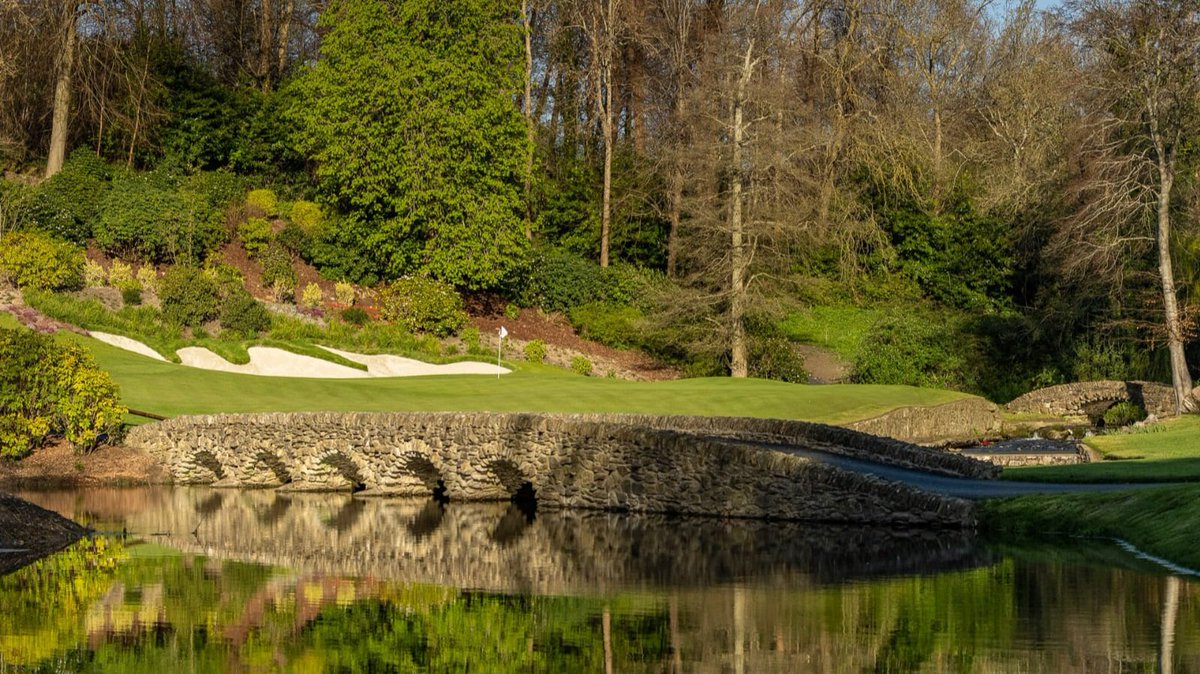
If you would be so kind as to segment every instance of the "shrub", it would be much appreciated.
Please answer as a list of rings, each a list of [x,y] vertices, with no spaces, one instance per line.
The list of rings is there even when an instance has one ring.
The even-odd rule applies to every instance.
[[[300,200],[293,203],[289,215],[290,222],[296,225],[305,233],[311,233],[323,222],[323,215],[321,209],[315,202]]]
[[[469,326],[461,331],[460,336],[466,346],[468,353],[478,353],[482,351],[481,344],[481,337],[479,329],[473,326]]]
[[[910,313],[885,318],[876,323],[867,334],[852,369],[851,380],[856,383],[895,384],[974,391],[976,379],[972,364],[981,362],[980,354],[975,353],[974,337],[961,329],[959,322],[949,317],[935,314]]]
[[[323,303],[323,292],[317,283],[310,283],[305,286],[301,296],[301,306],[307,308],[317,308]]]
[[[308,249],[311,242],[311,236],[294,224],[289,223],[275,236],[276,240],[284,247],[293,253],[300,255],[304,255]]]
[[[359,307],[349,307],[341,311],[341,319],[346,322],[356,326],[360,327],[370,322],[370,315],[363,309]]]
[[[220,320],[223,329],[242,335],[248,338],[254,338],[271,327],[271,319],[269,311],[246,291],[242,290],[238,292],[231,292],[221,307]]]
[[[336,301],[342,305],[348,306],[353,305],[356,297],[356,292],[353,285],[344,281],[340,281],[335,284],[334,292]]]
[[[584,356],[574,356],[571,361],[571,369],[577,373],[584,376],[589,376],[593,371],[593,364],[591,360]]]
[[[395,281],[381,292],[381,316],[386,320],[399,324],[411,331],[421,331],[443,336],[455,333],[465,325],[467,319],[461,298],[451,284],[428,277],[404,277]]]
[[[127,411],[119,402],[118,389],[109,376],[98,368],[89,353],[75,345],[59,345],[50,337],[23,330],[0,329],[0,456],[19,457],[43,443],[48,433],[59,432],[78,449],[86,451],[93,448],[119,425]]]
[[[95,261],[90,259],[85,259],[83,270],[83,283],[85,287],[99,287],[104,286],[107,280],[107,272],[102,265]]]
[[[246,191],[245,178],[225,170],[221,169],[214,171],[203,171],[188,177],[183,184],[184,189],[203,196],[210,207],[221,210],[238,200]]]
[[[272,217],[278,214],[278,200],[276,195],[271,189],[256,189],[250,191],[246,197],[246,206],[253,211],[264,216]]]
[[[603,299],[603,277],[600,266],[563,250],[549,249],[537,253],[530,267],[529,275],[519,293],[519,301],[526,306],[536,306],[551,311],[566,311],[573,307]]]
[[[157,293],[158,283],[159,279],[156,271],[154,267],[148,264],[143,264],[138,270],[136,276],[137,282],[141,285],[142,289],[153,293]]]
[[[293,268],[291,254],[276,242],[272,242],[267,248],[261,260],[263,268],[262,281],[263,285],[272,288],[275,295],[276,301],[286,301],[294,296],[298,278]]]
[[[547,354],[546,346],[543,340],[532,340],[525,345],[524,350],[524,354],[527,361],[534,363],[543,363]]]
[[[159,292],[163,313],[168,320],[178,325],[197,327],[217,316],[220,300],[219,285],[202,271],[193,267],[183,266],[174,266],[168,270],[161,280]]]
[[[1143,420],[1147,418],[1147,412],[1141,405],[1128,401],[1122,401],[1107,409],[1102,417],[1105,427],[1114,428],[1124,427]]]
[[[807,383],[808,377],[804,359],[792,341],[784,337],[774,336],[762,338],[754,338],[750,339],[748,356],[750,376],[794,383]]]
[[[37,232],[12,232],[0,239],[0,273],[17,286],[39,289],[60,290],[78,289],[84,285],[84,256],[81,250],[73,245]]]
[[[97,244],[108,253],[127,257],[132,256],[157,262],[195,263],[200,261],[225,240],[225,232],[218,212],[209,205],[203,196],[190,192],[176,192],[158,185],[148,175],[132,175],[115,181],[105,200],[94,233]]]
[[[94,153],[84,150],[77,150],[70,157],[61,171],[37,187],[25,193],[17,205],[20,220],[28,227],[34,228],[80,245],[84,244],[92,235],[92,228],[97,219],[104,199],[110,187],[111,171]]]
[[[120,287],[123,304],[130,306],[139,306],[142,302],[142,289],[135,280]]]
[[[130,265],[120,260],[113,260],[108,271],[108,282],[112,287],[119,288],[125,287],[134,281],[134,276]]]
[[[641,345],[643,313],[635,307],[603,303],[592,303],[573,308],[568,312],[572,325],[585,337],[616,348],[633,348]]]
[[[237,230],[239,239],[243,246],[252,257],[257,258],[266,250],[272,238],[272,232],[270,222],[262,218],[252,217],[239,224]]]
[[[521,309],[516,303],[510,303],[505,306],[504,313],[505,317],[511,320],[516,320],[519,318]]]

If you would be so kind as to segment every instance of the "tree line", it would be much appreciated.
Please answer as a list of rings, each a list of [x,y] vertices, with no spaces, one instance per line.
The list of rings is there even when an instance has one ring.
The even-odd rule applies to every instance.
[[[0,158],[13,168],[46,158],[46,174],[56,172],[69,148],[85,146],[111,161],[144,168],[170,161],[191,170],[221,168],[300,186],[342,216],[327,251],[344,275],[385,280],[421,270],[465,289],[511,291],[534,249],[552,246],[607,266],[632,265],[665,274],[672,291],[655,301],[656,320],[697,326],[690,348],[710,351],[734,377],[750,374],[754,336],[797,305],[827,302],[919,301],[965,314],[1021,319],[1026,341],[1054,351],[1095,339],[1162,352],[1182,407],[1192,407],[1188,347],[1195,356],[1194,298],[1200,290],[1196,145],[1200,100],[1200,14],[1188,0],[1069,0],[1059,12],[1039,11],[1034,0],[177,0],[4,0],[0,12]]]

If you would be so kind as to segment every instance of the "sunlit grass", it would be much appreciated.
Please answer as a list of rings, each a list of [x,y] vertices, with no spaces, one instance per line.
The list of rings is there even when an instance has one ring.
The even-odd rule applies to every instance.
[[[1006,470],[1004,474],[1005,479],[1064,482],[1155,482],[1200,481],[1200,416],[1193,415],[1167,420],[1134,432],[1089,437],[1086,442],[1106,458],[1094,463],[1059,466],[1018,468]]]

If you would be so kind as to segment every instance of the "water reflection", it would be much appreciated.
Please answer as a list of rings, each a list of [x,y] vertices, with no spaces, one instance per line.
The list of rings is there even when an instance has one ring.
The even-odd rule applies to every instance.
[[[141,492],[85,492],[32,495],[42,505],[130,536],[94,539],[0,580],[0,672],[38,670],[93,672],[988,672],[1200,672],[1200,587],[1188,581],[1111,565],[1128,561],[1116,548],[987,548],[965,537],[708,520],[528,513],[504,505],[463,507],[426,502],[397,502],[236,491],[156,490]]]

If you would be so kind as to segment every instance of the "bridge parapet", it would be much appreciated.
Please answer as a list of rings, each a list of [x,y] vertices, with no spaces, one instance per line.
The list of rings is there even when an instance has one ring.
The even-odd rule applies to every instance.
[[[955,526],[972,526],[975,513],[972,504],[793,455],[765,450],[754,443],[779,443],[879,459],[899,465],[978,475],[996,470],[979,462],[844,429],[796,422],[720,418],[462,413],[302,413],[298,414],[249,414],[184,417],[133,428],[126,442],[162,460],[179,483],[233,486],[285,486],[295,489],[324,490],[362,488],[379,494],[428,495],[440,489],[452,500],[504,500],[527,486],[534,491],[540,508],[573,508],[818,521]]]

